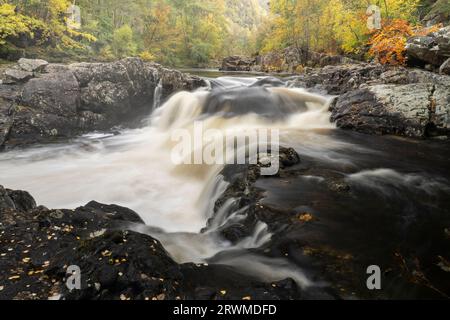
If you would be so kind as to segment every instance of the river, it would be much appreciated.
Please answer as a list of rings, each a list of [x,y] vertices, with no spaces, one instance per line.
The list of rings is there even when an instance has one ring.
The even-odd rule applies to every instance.
[[[450,149],[446,142],[370,136],[338,130],[331,122],[328,107],[332,98],[309,93],[302,89],[290,88],[288,80],[238,75],[214,78],[215,74],[207,74],[210,87],[191,92],[177,93],[151,111],[142,128],[122,131],[118,134],[91,133],[65,144],[45,145],[0,154],[1,183],[9,188],[29,191],[40,204],[53,208],[75,208],[93,200],[125,206],[137,212],[148,226],[129,226],[159,239],[177,262],[211,262],[228,264],[267,280],[279,280],[290,277],[302,288],[326,287],[325,282],[339,279],[314,270],[314,264],[301,259],[263,255],[260,249],[278,241],[279,235],[274,236],[265,222],[258,223],[252,235],[235,243],[226,240],[213,228],[201,233],[210,218],[219,219],[212,225],[221,226],[246,212],[233,212],[225,206],[220,214],[214,214],[214,203],[229,186],[221,174],[223,164],[178,165],[173,163],[173,131],[181,129],[194,134],[194,124],[200,123],[204,129],[213,129],[225,135],[251,129],[280,130],[280,145],[294,148],[300,155],[303,175],[294,175],[286,179],[260,179],[256,185],[265,191],[264,205],[299,212],[310,212],[319,222],[299,234],[296,229],[295,241],[312,239],[322,247],[331,247],[359,258],[354,263],[362,268],[371,264],[388,265],[394,252],[408,248],[410,255],[425,255],[427,266],[439,264],[438,256],[448,260],[450,241],[445,238],[450,226]],[[428,291],[416,293],[394,293],[406,290],[404,284],[398,285],[393,281],[393,289],[384,294],[388,297],[403,297],[430,296]],[[353,192],[336,193],[326,187],[329,177],[339,177]],[[434,272],[430,282],[444,280],[445,273]],[[231,259],[223,253],[240,251],[240,259]],[[287,233],[286,238],[294,236]]]

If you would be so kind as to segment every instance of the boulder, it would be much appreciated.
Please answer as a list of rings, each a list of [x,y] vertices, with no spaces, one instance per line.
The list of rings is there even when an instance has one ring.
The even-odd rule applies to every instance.
[[[332,108],[332,120],[336,122],[337,126],[341,128],[354,130],[365,133],[374,134],[393,134],[410,136],[415,137],[422,137],[426,134],[426,130],[430,119],[430,97],[433,87],[427,84],[409,84],[400,86],[396,85],[380,85],[370,86],[364,89],[359,89],[345,94],[338,98],[335,104]]]
[[[338,127],[371,134],[393,134],[417,137],[423,137],[427,135],[447,135],[450,127],[448,123],[450,108],[450,77],[418,69],[384,66],[376,64],[361,64],[357,65],[330,66],[320,69],[306,69],[303,74],[290,78],[288,83],[292,87],[302,87],[307,88],[311,91],[338,96],[332,106],[332,121],[336,122]]]
[[[14,209],[16,208],[14,203],[12,199],[10,197],[6,189],[2,186],[0,186],[0,210],[9,209]]]
[[[306,67],[322,67],[334,65],[349,64],[357,63],[359,62],[346,57],[338,55],[330,55],[302,49],[295,47],[289,47],[282,50],[274,51],[262,56],[258,57],[258,67],[265,72],[274,72],[295,73],[301,71]]]
[[[245,57],[239,56],[231,56],[223,59],[222,64],[221,71],[243,72],[247,71],[251,71],[253,66],[256,64],[256,59],[252,58]]]
[[[408,58],[408,64],[422,66],[428,64],[438,69],[450,56],[450,26],[449,26],[424,36],[416,36],[411,38],[407,41],[406,50]]]
[[[33,198],[27,192],[8,190],[0,186],[0,252],[7,254],[0,257],[0,268],[1,298],[7,300],[17,299],[32,300],[62,299],[69,300],[156,300],[229,299],[238,300],[250,295],[254,299],[297,299],[301,296],[296,284],[288,280],[277,282],[262,282],[250,276],[245,276],[228,266],[209,264],[179,264],[173,260],[158,240],[147,235],[129,231],[130,225],[142,225],[144,221],[132,210],[118,206],[91,202],[74,210],[57,209],[51,210],[41,206],[37,207]],[[69,290],[66,285],[68,266],[78,265],[82,273],[80,289]]]

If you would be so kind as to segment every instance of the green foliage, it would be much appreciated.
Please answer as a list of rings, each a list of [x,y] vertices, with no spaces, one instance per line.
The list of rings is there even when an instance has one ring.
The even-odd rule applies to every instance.
[[[371,1],[351,0],[140,0],[77,0],[76,4],[81,8],[82,22],[80,31],[67,27],[67,10],[73,0],[0,0],[0,56],[25,38],[26,52],[35,49],[53,56],[109,60],[137,54],[145,59],[169,65],[206,65],[225,56],[237,54],[251,55],[284,48],[290,46],[331,53],[364,53],[371,38],[367,25],[366,10],[369,4],[376,4],[381,8],[384,25],[395,19],[405,20],[413,26],[417,24],[419,19],[427,14],[438,14],[444,17],[450,16],[450,2],[446,0],[375,0]]]
[[[67,0],[48,0],[44,1],[32,0],[16,0],[14,1],[0,1],[0,44],[2,48],[1,52],[2,56],[8,56],[8,52],[15,49],[16,46],[28,48],[31,47],[37,52],[41,48],[46,48],[46,51],[53,56],[61,56],[75,54],[79,54],[87,50],[89,44],[97,40],[93,35],[68,28],[66,22],[66,13],[70,2]]]
[[[22,35],[27,37],[30,39],[34,39],[36,33],[40,33],[42,42],[45,41],[48,34],[48,30],[43,22],[39,20],[20,14],[16,14],[14,5],[8,4],[2,4],[0,7],[0,45],[5,45],[8,38],[16,38]]]
[[[370,35],[367,25],[366,10],[370,4],[377,4],[381,9],[381,15],[384,20],[400,19],[415,23],[418,19],[417,11],[419,0],[384,0],[361,2],[363,1],[343,0],[271,0],[270,5],[270,26],[266,27],[265,34],[269,29],[269,35],[259,42],[262,50],[268,51],[289,46],[294,46],[332,53],[341,52],[356,53],[366,45]]]
[[[133,40],[133,31],[129,25],[124,25],[114,31],[112,43],[111,48],[115,56],[121,58],[134,55],[136,51],[136,46]]]

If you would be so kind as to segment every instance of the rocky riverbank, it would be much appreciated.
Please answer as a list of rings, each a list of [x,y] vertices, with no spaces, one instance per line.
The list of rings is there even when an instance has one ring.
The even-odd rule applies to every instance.
[[[299,73],[301,74],[290,78],[290,86],[306,88],[323,94],[336,95],[338,99],[331,105],[332,116],[330,120],[343,129],[349,129],[369,134],[392,134],[418,138],[435,137],[446,139],[450,129],[450,47],[450,27],[445,27],[436,32],[410,38],[405,49],[410,67],[393,67],[355,61],[341,56],[330,56],[291,47],[252,59],[236,56],[225,59],[222,68],[226,70],[241,71],[253,71]]]
[[[75,210],[49,209],[43,206],[37,206],[32,196],[26,192],[6,189],[0,186],[0,299],[18,299],[35,300],[58,299],[157,300],[183,300],[187,299],[218,300],[228,299],[245,300],[259,300],[298,299],[302,297],[302,293],[293,280],[287,279],[277,282],[263,282],[236,269],[220,264],[177,264],[166,251],[158,240],[146,235],[129,231],[144,223],[135,212],[126,208],[92,202]],[[68,266],[77,265],[81,270],[81,290],[69,290],[66,285]],[[291,156],[282,152],[282,162],[288,164],[283,158]]]
[[[349,129],[369,134],[390,134],[421,138],[428,137],[439,137],[444,138],[449,134],[450,124],[450,76],[438,74],[420,69],[384,66],[376,64],[352,64],[350,65],[331,66],[319,69],[306,69],[304,74],[290,78],[290,86],[307,88],[312,91],[336,96],[337,98],[331,106],[332,116],[331,121],[336,122],[337,126],[344,129]]]
[[[179,90],[191,90],[205,85],[204,81],[197,77],[187,75],[175,70],[167,69],[157,64],[146,63],[137,58],[129,58],[112,63],[81,63],[68,65],[50,64],[42,60],[21,59],[17,64],[4,70],[0,87],[0,148],[7,148],[41,142],[51,142],[74,137],[81,134],[97,130],[114,130],[114,126],[133,126],[145,116],[150,114],[156,88],[160,85],[163,98]]]
[[[448,146],[436,141],[429,144],[383,137],[373,137],[338,131],[336,139],[340,135],[357,137],[352,146],[347,149],[343,145],[338,157],[378,168],[382,168],[395,163],[398,170],[369,170],[356,173],[354,165],[306,155],[299,155],[292,149],[283,150],[280,160],[283,168],[276,177],[261,177],[258,166],[228,167],[222,172],[230,185],[216,203],[215,213],[219,213],[230,199],[236,199],[232,212],[246,211],[245,219],[221,227],[222,236],[232,242],[239,242],[250,234],[259,220],[266,223],[272,235],[271,242],[253,252],[277,259],[285,259],[307,273],[309,277],[324,283],[309,294],[314,298],[349,299],[359,298],[374,299],[450,299],[450,255],[450,219],[447,213],[450,190],[446,184],[440,185],[421,175],[401,173],[407,166],[420,168],[428,163],[444,183],[450,175],[447,164],[450,155]],[[367,267],[374,264],[381,267],[383,288],[379,291],[366,290]],[[386,155],[386,159],[373,159],[373,153],[366,154],[367,160],[360,156],[369,149],[361,149],[371,141],[371,152]]]

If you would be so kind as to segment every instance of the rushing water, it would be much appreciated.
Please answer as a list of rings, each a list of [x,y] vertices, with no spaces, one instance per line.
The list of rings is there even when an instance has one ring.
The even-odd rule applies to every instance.
[[[430,160],[435,166],[427,165],[427,157],[410,150],[422,150],[420,142],[406,142],[391,138],[379,138],[338,131],[330,121],[328,109],[330,98],[311,94],[302,89],[287,88],[284,82],[273,78],[235,77],[210,78],[210,87],[191,92],[177,93],[159,107],[158,100],[145,128],[124,131],[119,135],[89,134],[68,144],[47,145],[0,154],[1,183],[9,188],[28,190],[39,203],[52,208],[74,208],[93,200],[125,206],[138,212],[147,225],[131,227],[158,238],[177,261],[201,263],[223,251],[241,250],[239,257],[227,258],[220,262],[234,266],[267,280],[279,280],[290,277],[304,288],[314,283],[298,268],[281,259],[272,259],[247,253],[246,249],[257,248],[270,241],[271,237],[266,225],[261,222],[257,225],[252,236],[232,245],[217,235],[214,228],[227,223],[227,219],[242,219],[246,211],[226,212],[232,205],[226,205],[218,212],[210,230],[204,234],[200,232],[213,213],[214,203],[225,190],[227,185],[220,173],[223,166],[193,165],[176,166],[170,157],[175,143],[170,139],[173,130],[182,128],[192,132],[195,120],[201,122],[204,128],[237,132],[251,128],[281,129],[281,144],[294,147],[300,155],[345,174],[349,183],[389,197],[395,190],[401,198],[405,189],[431,194],[449,191],[446,178],[450,176],[444,164],[449,158],[442,154],[443,159]],[[389,154],[395,147],[407,145],[405,153]],[[274,188],[266,201],[281,201]],[[292,201],[287,190],[282,201]],[[322,178],[310,176],[317,186]],[[422,151],[432,150],[433,142]],[[431,157],[440,158],[439,151]],[[402,154],[408,159],[400,159]]]

